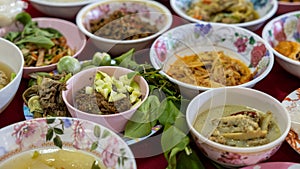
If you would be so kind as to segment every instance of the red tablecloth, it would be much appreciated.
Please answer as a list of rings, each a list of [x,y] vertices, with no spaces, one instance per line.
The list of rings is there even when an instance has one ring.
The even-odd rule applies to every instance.
[[[273,68],[269,75],[264,79],[253,87],[256,89],[262,91],[269,94],[277,99],[281,101],[290,93],[296,89],[300,87],[300,80],[297,78],[291,75],[284,70],[276,63],[275,63]],[[151,140],[152,143],[146,141],[136,145],[132,146],[133,152],[137,151],[137,164],[139,169],[157,169],[161,168],[162,169],[166,167],[167,163],[163,155],[164,154],[157,154],[153,153],[153,156],[145,157],[141,155],[143,152],[148,153],[152,148],[151,146],[154,144],[159,144],[159,139],[157,139],[156,142]],[[18,91],[10,105],[0,115],[0,128],[19,121],[25,120],[23,113],[23,105],[22,94],[27,86],[28,80],[22,79],[19,90]],[[289,146],[285,141],[277,153],[265,162],[300,162],[300,155]],[[46,16],[41,13],[37,11],[31,6],[29,5],[28,9],[25,10],[30,13],[33,17]],[[200,156],[206,168],[215,168],[204,156],[199,153]],[[158,0],[164,4],[170,8],[169,1],[167,0]],[[255,32],[259,35],[261,35],[261,29]]]

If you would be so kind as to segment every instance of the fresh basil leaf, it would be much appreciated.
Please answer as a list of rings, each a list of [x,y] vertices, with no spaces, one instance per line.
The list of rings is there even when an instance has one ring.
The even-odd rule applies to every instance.
[[[127,123],[125,129],[124,136],[128,138],[139,138],[149,135],[151,133],[151,129],[152,129],[151,123],[140,123],[131,121],[127,121],[129,122]]]
[[[48,32],[49,34],[50,35],[46,37],[53,38],[58,38],[63,36],[58,30],[51,28],[41,28],[39,29],[45,32]]]
[[[180,114],[182,114],[175,105],[172,101],[167,98],[163,100],[160,107],[160,112],[163,112],[159,118],[160,119],[158,119],[161,124],[166,125],[170,124],[170,125],[174,124],[177,118]]]
[[[19,45],[25,43],[33,43],[39,46],[44,48],[49,49],[55,45],[51,40],[51,39],[41,36],[34,37],[32,36],[28,36],[15,43],[17,45]]]
[[[197,155],[196,152],[192,151],[192,153],[188,154],[184,151],[181,151],[178,156],[177,160],[177,164],[176,169],[205,169],[205,168],[201,162],[201,161]]]
[[[7,33],[4,37],[6,39],[12,42],[13,42],[22,34],[19,32],[11,32]]]

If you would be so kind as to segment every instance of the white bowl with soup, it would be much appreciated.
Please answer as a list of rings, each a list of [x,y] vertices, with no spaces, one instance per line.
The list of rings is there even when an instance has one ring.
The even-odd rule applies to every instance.
[[[3,128],[0,131],[1,136],[0,141],[0,169],[7,169],[15,168],[20,169],[43,169],[64,168],[68,169],[75,168],[89,169],[96,168],[106,169],[110,168],[119,169],[135,169],[137,168],[134,156],[128,145],[122,140],[122,138],[110,130],[98,124],[92,122],[79,119],[63,117],[57,118],[42,118],[19,122]]]
[[[106,52],[113,56],[117,56],[128,51],[134,47],[137,51],[148,47],[154,40],[157,37],[171,27],[173,19],[172,15],[169,9],[159,2],[144,0],[146,1],[136,0],[102,0],[88,5],[81,9],[76,17],[76,22],[79,28],[93,43],[95,47],[101,51]]]
[[[24,61],[22,53],[20,49],[15,45],[11,42],[2,38],[0,38],[0,113],[8,106],[14,97],[19,87],[22,78]]]
[[[246,29],[230,25],[226,25],[218,23],[191,23],[176,27],[166,32],[157,38],[152,45],[150,51],[150,58],[151,64],[170,80],[179,86],[182,94],[186,97],[191,98],[201,92],[214,88],[228,86],[252,87],[267,76],[273,67],[274,57],[271,47],[260,37],[254,33]]]
[[[227,167],[239,167],[256,164],[265,160],[274,155],[284,141],[291,127],[291,120],[288,112],[284,106],[277,100],[271,96],[263,92],[254,89],[238,87],[225,87],[206,91],[196,96],[189,104],[187,109],[186,118],[190,131],[195,142],[198,147],[207,157],[216,162]]]

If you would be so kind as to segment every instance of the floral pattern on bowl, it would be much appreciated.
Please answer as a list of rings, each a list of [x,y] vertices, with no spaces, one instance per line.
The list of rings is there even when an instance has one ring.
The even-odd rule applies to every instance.
[[[245,1],[250,1],[253,5],[255,11],[257,12],[260,17],[258,19],[251,21],[243,23],[239,23],[231,24],[232,25],[243,27],[248,29],[254,31],[261,27],[265,21],[272,17],[276,12],[278,7],[278,3],[277,0],[247,0]],[[191,22],[196,22],[203,23],[206,21],[202,21],[192,17],[187,14],[187,10],[189,10],[193,4],[199,1],[200,0],[172,0],[170,1],[172,9],[180,16],[190,21]]]
[[[193,54],[201,51],[218,50],[222,50],[230,56],[234,57],[242,61],[250,68],[251,72],[255,74],[254,79],[255,80],[261,79],[266,76],[271,69],[274,61],[274,57],[269,46],[265,45],[265,42],[257,35],[245,29],[229,25],[225,26],[223,24],[213,23],[201,24],[203,23],[191,23],[173,29],[165,33],[155,40],[150,49],[150,60],[155,69],[163,69],[162,73],[169,77],[164,71],[167,70],[169,64],[173,63],[176,59],[175,55],[183,56],[189,54]]]
[[[0,132],[1,136],[0,141],[0,162],[4,161],[8,158],[19,153],[35,149],[59,148],[66,149],[76,149],[83,150],[96,156],[103,161],[104,165],[109,168],[116,168],[121,169],[125,168],[132,169],[136,168],[136,165],[134,157],[130,149],[124,141],[117,135],[113,132],[102,126],[88,121],[72,118],[63,117],[59,118],[40,118],[19,122],[1,129]]]
[[[289,112],[292,120],[291,129],[287,137],[286,136],[286,140],[293,149],[300,154],[300,114],[299,116],[300,110],[300,87],[292,92],[287,96],[285,98],[282,102],[282,103],[286,108]]]

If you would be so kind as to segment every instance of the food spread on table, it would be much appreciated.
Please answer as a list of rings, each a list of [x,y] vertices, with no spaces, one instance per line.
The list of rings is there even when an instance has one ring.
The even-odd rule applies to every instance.
[[[108,53],[99,51],[93,55],[91,60],[80,61],[72,56],[75,51],[68,46],[65,37],[58,31],[51,28],[41,28],[25,12],[15,18],[22,24],[23,29],[18,32],[10,32],[4,38],[14,42],[21,50],[24,56],[25,66],[42,66],[57,63],[57,70],[53,72],[37,72],[30,74],[29,86],[22,94],[23,101],[28,107],[34,118],[45,117],[71,117],[62,99],[61,92],[65,90],[68,79],[80,71],[94,67],[111,65],[112,66],[120,66],[132,69],[136,75],[142,75],[148,83],[150,90],[149,96],[127,124],[124,133],[124,137],[131,138],[140,138],[149,135],[157,124],[163,126],[161,143],[169,168],[184,168],[183,163],[190,163],[196,168],[204,168],[193,148],[189,136],[176,125],[179,119],[184,119],[184,111],[189,100],[183,97],[180,92],[180,88],[147,63],[141,65],[133,59],[134,48],[119,56],[112,58]],[[206,52],[185,56],[177,56],[177,60],[170,67],[167,74],[179,80],[190,84],[208,87],[219,87],[240,85],[249,81],[255,76],[243,62],[227,55],[222,51]],[[280,137],[280,130],[270,111],[265,112],[249,107],[233,105],[226,105],[223,116],[212,121],[216,126],[209,139],[225,145],[241,147],[262,146]],[[141,100],[141,95],[139,87],[127,75],[122,76],[118,78],[112,77],[103,72],[99,71],[95,75],[95,80],[93,86],[87,86],[78,91],[75,96],[74,101],[80,110],[94,114],[115,114],[129,109]],[[203,0],[193,5],[187,13],[197,19],[214,22],[231,23],[240,23],[257,19],[259,16],[250,2],[241,0],[231,1],[217,1]],[[118,25],[107,26],[106,24],[126,14],[135,14],[133,13],[122,13],[125,11],[116,11],[107,18],[98,20],[91,24],[92,31],[95,35],[111,39],[124,40],[138,39],[149,36],[158,31],[155,26],[141,20],[137,17],[125,18],[121,24],[135,23],[132,29],[124,29]],[[92,169],[105,168],[92,157],[75,151],[56,150],[51,152],[35,151],[18,157],[20,162],[29,161],[37,168],[45,167],[50,168],[65,166],[64,160],[83,163]],[[300,61],[300,43],[296,42],[282,41],[274,48],[279,52],[292,59]],[[3,69],[0,62],[0,90],[14,78],[14,72],[8,72]],[[200,115],[195,123],[200,133],[205,120]],[[164,149],[170,142],[170,138],[181,141],[170,149]],[[100,104],[90,110],[92,100],[91,96],[96,97]],[[16,164],[12,160],[5,164],[9,167],[12,163],[24,167],[24,163]],[[111,30],[117,30],[120,34],[112,34]],[[221,73],[224,69],[228,70],[225,75]],[[201,115],[206,116],[209,111],[205,111]],[[219,79],[220,75],[227,79]],[[114,87],[118,92],[112,92]]]

